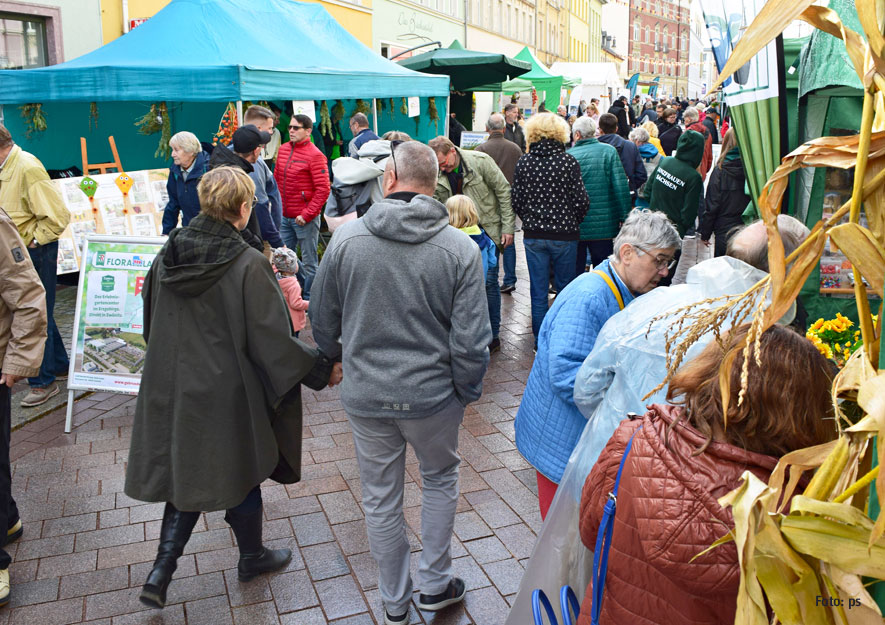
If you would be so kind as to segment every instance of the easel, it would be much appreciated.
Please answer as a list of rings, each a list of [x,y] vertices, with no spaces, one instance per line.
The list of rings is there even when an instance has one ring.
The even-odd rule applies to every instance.
[[[101,174],[108,173],[109,169],[116,169],[117,172],[124,173],[113,135],[108,138],[113,158],[113,162],[99,163],[88,163],[86,140],[85,136],[80,138],[81,143],[82,167],[84,176],[88,176],[94,172]]]

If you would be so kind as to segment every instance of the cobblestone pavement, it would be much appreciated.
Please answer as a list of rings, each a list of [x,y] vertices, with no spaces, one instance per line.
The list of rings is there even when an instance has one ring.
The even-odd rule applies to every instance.
[[[237,549],[221,511],[205,514],[198,523],[169,589],[169,605],[162,611],[146,610],[136,599],[155,555],[164,504],[143,504],[122,493],[135,399],[98,392],[76,401],[73,433],[63,434],[64,407],[15,431],[12,436],[13,493],[19,504],[24,525],[24,538],[11,546],[12,603],[0,611],[0,625],[131,624],[291,625],[384,623],[376,569],[369,551],[360,499],[360,485],[352,438],[335,388],[317,392],[304,389],[303,482],[287,486],[266,482],[262,488],[265,505],[265,540],[272,547],[291,547],[295,557],[286,571],[241,584],[236,577]],[[468,592],[464,604],[433,615],[412,609],[411,623],[495,625],[504,621],[540,526],[534,472],[514,447],[513,419],[533,360],[527,273],[521,253],[516,293],[503,296],[502,350],[492,356],[481,399],[468,407],[461,431],[461,488],[453,542],[454,571],[466,581]],[[420,548],[420,479],[415,456],[410,450],[406,465],[405,514],[415,564]]]

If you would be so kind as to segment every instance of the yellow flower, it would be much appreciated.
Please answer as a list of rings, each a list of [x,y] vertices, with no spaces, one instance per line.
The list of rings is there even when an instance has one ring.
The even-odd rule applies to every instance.
[[[815,331],[820,330],[821,328],[824,324],[824,320],[823,318],[819,318],[810,328],[810,330]]]

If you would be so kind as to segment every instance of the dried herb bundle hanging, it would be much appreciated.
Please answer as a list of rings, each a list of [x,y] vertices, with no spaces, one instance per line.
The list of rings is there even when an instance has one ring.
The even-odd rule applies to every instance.
[[[324,136],[332,136],[332,123],[327,102],[323,100],[320,110],[320,133]]]
[[[162,121],[161,135],[159,141],[158,147],[154,155],[157,158],[161,158],[167,161],[171,156],[171,147],[169,144],[172,135],[171,128],[171,117],[168,111],[166,103],[162,101],[158,108]]]
[[[351,115],[352,116],[357,113],[362,113],[368,116],[371,111],[370,105],[365,101],[361,99],[357,99],[354,111]]]
[[[408,116],[408,104],[407,100],[404,96],[401,100],[401,102],[400,113],[405,116]]]
[[[395,102],[393,98],[389,98],[388,108],[388,112],[390,117],[392,121],[395,119],[395,114],[396,110],[395,106]]]
[[[158,105],[155,103],[150,106],[150,110],[143,116],[136,120],[135,124],[140,134],[147,135],[153,134],[162,130],[163,119],[158,110]]]
[[[99,112],[98,106],[96,102],[91,102],[90,105],[89,122],[89,128],[97,130],[98,126]]]
[[[47,125],[45,115],[42,109],[42,105],[38,103],[31,103],[20,106],[21,116],[25,119],[26,132],[26,136],[29,140],[34,132],[43,132],[47,129]]]
[[[339,99],[335,105],[332,109],[332,121],[336,122],[342,119],[345,115],[345,109],[343,103]]]
[[[428,123],[430,124],[432,122],[435,126],[435,131],[438,135],[438,123],[440,119],[436,105],[435,97],[430,97],[428,101],[428,112],[430,119]]]

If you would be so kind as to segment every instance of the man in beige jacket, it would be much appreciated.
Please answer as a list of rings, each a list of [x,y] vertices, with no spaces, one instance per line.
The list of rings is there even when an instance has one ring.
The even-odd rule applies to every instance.
[[[14,222],[46,293],[47,335],[43,360],[39,372],[27,380],[32,390],[20,402],[23,407],[38,406],[60,392],[55,378],[67,375],[69,360],[53,316],[57,278],[58,239],[70,222],[70,215],[57,188],[38,159],[15,144],[8,130],[0,124],[0,206]]]
[[[11,389],[20,378],[37,375],[42,363],[47,324],[45,292],[15,225],[6,213],[0,209],[0,322],[0,606],[6,605],[10,599],[9,570],[11,559],[4,547],[19,538],[23,532],[18,510],[11,491],[10,449]]]

